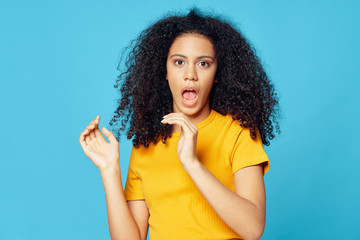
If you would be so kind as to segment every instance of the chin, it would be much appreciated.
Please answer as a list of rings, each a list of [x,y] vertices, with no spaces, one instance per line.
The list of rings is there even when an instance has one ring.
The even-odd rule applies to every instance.
[[[174,112],[180,112],[190,118],[195,118],[207,112],[207,108],[206,104],[202,106],[201,102],[197,102],[195,105],[190,107],[185,105],[181,103],[175,106],[174,107]]]
[[[180,112],[182,112],[184,114],[189,117],[196,117],[202,114],[205,110],[204,108],[200,108],[199,106],[195,106],[193,107],[184,107],[180,108]]]
[[[188,110],[190,111],[184,112],[183,113],[188,116],[195,117],[198,115],[199,115],[199,111],[194,111]]]

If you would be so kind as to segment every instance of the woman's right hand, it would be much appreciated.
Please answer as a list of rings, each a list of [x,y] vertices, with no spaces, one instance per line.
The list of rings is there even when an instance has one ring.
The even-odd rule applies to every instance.
[[[104,127],[102,129],[103,134],[109,139],[109,144],[106,140],[101,133],[98,127],[99,126],[100,116],[97,116],[85,129],[80,135],[79,141],[82,148],[86,156],[99,168],[100,172],[117,169],[116,170],[120,169],[119,163],[119,159],[120,155],[119,150],[119,145],[113,133],[108,130]]]

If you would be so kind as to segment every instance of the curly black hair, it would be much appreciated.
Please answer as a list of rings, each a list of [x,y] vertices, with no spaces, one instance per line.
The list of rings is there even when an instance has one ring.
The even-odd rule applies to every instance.
[[[163,143],[171,134],[171,125],[161,123],[163,116],[173,111],[172,95],[166,77],[166,63],[169,49],[176,38],[183,34],[194,33],[206,36],[213,43],[218,64],[216,75],[217,83],[214,84],[210,94],[210,108],[224,115],[231,114],[234,120],[238,120],[243,127],[250,129],[250,136],[255,140],[257,129],[264,145],[269,145],[276,132],[280,133],[279,125],[277,120],[278,114],[278,97],[254,50],[236,27],[219,17],[206,16],[195,8],[186,15],[180,15],[165,17],[141,32],[140,36],[131,42],[130,46],[123,51],[123,56],[129,50],[125,63],[126,70],[119,75],[114,88],[120,88],[121,97],[118,101],[118,106],[113,117],[110,122],[111,126],[119,121],[121,126],[115,129],[118,140],[122,131],[127,131],[127,139],[133,138],[133,146],[141,145],[148,147],[151,141],[155,143],[161,139]]]

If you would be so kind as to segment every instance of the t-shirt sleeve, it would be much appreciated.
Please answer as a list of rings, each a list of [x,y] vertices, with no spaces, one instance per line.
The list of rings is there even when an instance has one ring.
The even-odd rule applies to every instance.
[[[268,157],[264,150],[261,138],[259,133],[257,130],[257,136],[255,140],[250,137],[250,130],[247,128],[243,128],[237,136],[232,153],[232,169],[233,173],[243,168],[250,166],[257,165],[263,163],[264,169],[264,176],[268,170],[270,166]]]
[[[136,155],[136,150],[133,146],[130,157],[128,173],[124,191],[125,199],[128,200],[140,200],[144,199],[144,197],[142,189],[142,181],[139,175],[139,172]]]

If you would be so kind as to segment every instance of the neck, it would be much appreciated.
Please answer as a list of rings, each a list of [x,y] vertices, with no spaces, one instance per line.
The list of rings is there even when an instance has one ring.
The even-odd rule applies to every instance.
[[[210,114],[211,113],[211,109],[209,108],[205,108],[207,109],[204,109],[196,114],[191,116],[187,116],[193,124],[197,124],[202,121],[206,119]]]
[[[196,125],[197,124],[204,120],[210,115],[211,111],[211,109],[209,108],[205,109],[203,109],[203,110],[194,115],[188,115],[185,113],[184,113],[189,119],[192,123]],[[181,131],[181,127],[178,125],[173,125],[172,132],[173,133]]]

